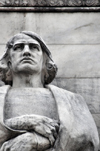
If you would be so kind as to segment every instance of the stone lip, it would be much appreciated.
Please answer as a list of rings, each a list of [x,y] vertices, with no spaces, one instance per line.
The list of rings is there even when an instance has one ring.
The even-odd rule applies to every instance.
[[[19,1],[21,0],[14,0],[16,1],[12,0],[0,0],[0,6],[10,6],[14,7],[12,6],[16,7],[15,6],[21,7],[25,6],[23,7],[27,6],[28,7],[39,6],[37,7],[46,6],[64,6],[62,7],[67,6],[75,6],[73,7],[80,6],[91,6],[89,7],[93,6],[91,7],[96,6],[100,6],[100,4],[99,0],[41,0],[43,1],[37,0],[25,0]]]

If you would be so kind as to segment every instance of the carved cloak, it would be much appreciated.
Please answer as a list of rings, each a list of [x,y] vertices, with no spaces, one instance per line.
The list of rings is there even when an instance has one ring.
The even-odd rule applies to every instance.
[[[81,96],[57,87],[52,85],[48,85],[47,88],[49,88],[53,95],[56,102],[59,116],[60,124],[60,126],[57,139],[56,140],[54,147],[48,150],[49,151],[98,151],[99,141],[99,139],[97,129],[95,123],[91,114],[85,102]],[[7,93],[10,87],[10,86],[5,85],[5,86],[0,87],[0,145],[4,144],[2,143],[4,142],[11,137],[11,133],[13,135],[18,131],[15,131],[7,127],[3,122],[3,111],[5,99]]]

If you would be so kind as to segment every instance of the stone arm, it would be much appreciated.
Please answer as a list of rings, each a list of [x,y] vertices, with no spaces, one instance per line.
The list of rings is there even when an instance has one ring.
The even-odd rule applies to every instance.
[[[0,147],[0,151],[9,151],[7,150],[12,151],[38,151],[36,150],[41,151],[43,151],[49,148],[50,148],[50,144],[48,139],[34,132],[33,133],[31,132],[27,132],[25,133],[20,135],[14,138],[9,140],[4,143],[3,144],[1,148]]]
[[[59,125],[57,121],[44,116],[34,115],[23,115],[25,116],[16,117],[9,119],[5,120],[5,124],[13,130],[17,130],[19,131],[24,130],[25,133],[23,134],[21,134],[16,137],[9,140],[4,143],[3,144],[0,151],[8,151],[6,150],[13,151],[31,151],[31,150],[35,151],[39,150],[43,151],[52,147],[54,143],[57,136],[58,128],[59,130]]]
[[[18,130],[33,131],[47,138],[48,138],[49,141],[52,146],[54,142],[56,137],[57,137],[57,133],[59,128],[59,123],[57,121],[44,116],[36,115],[22,115],[24,116],[16,117],[9,119],[5,120],[5,124],[9,127],[14,130]]]

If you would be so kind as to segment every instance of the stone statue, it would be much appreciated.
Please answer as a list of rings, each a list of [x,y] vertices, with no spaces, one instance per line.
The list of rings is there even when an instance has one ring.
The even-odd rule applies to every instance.
[[[50,52],[44,41],[36,34],[32,32],[28,31],[23,31],[10,39],[6,46],[6,51],[2,58],[0,62],[0,69],[2,69],[3,76],[3,80],[5,83],[5,85],[0,87],[0,151],[98,151],[99,141],[97,129],[93,119],[85,102],[81,96],[68,91],[57,87],[52,85],[47,85],[53,80],[55,76],[57,71],[57,67],[53,60]]]

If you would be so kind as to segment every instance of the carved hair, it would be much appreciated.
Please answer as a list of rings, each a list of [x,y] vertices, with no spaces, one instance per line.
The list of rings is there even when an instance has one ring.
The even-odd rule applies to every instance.
[[[8,65],[9,59],[9,52],[12,47],[14,43],[14,39],[15,41],[19,35],[19,34],[26,35],[39,42],[39,43],[41,47],[43,52],[44,52],[45,56],[45,65],[46,69],[44,69],[44,78],[43,83],[45,84],[43,85],[48,84],[54,80],[52,79],[54,79],[57,72],[57,67],[52,58],[51,53],[47,46],[41,37],[39,37],[36,33],[29,31],[24,31],[14,36],[7,42],[6,47],[6,51],[0,61],[0,72],[2,69],[3,76],[2,76],[3,78],[1,80],[8,84],[12,83],[12,76]]]

